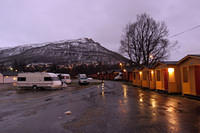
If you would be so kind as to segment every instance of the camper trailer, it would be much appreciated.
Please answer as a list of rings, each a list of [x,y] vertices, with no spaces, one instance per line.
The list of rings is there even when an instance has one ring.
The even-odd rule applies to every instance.
[[[62,83],[59,79],[56,74],[52,73],[41,72],[37,72],[35,73],[19,73],[18,75],[17,82],[17,86],[20,88],[31,88],[35,89],[40,88],[44,88],[57,89],[62,88]]]
[[[72,81],[70,77],[70,74],[60,74],[60,77],[62,82],[67,84],[71,84]]]

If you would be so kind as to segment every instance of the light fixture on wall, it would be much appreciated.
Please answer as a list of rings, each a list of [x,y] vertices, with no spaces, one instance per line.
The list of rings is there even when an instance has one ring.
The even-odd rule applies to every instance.
[[[171,74],[172,73],[174,73],[174,68],[168,68],[168,72]]]

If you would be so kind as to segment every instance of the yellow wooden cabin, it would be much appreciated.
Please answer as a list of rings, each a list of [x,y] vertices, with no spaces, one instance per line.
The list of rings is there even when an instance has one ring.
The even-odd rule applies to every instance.
[[[184,95],[188,94],[186,95],[200,96],[200,55],[189,55],[185,57],[178,62],[179,68],[180,66],[181,76],[182,92],[183,96]]]
[[[165,91],[169,93],[181,93],[181,88],[180,73],[179,66],[178,68],[177,62],[173,61],[168,61],[164,62],[161,62],[157,63],[157,65],[155,67],[156,86],[157,91],[158,90],[162,90]]]
[[[133,85],[140,87],[142,87],[142,71],[137,69],[134,69],[133,72]]]

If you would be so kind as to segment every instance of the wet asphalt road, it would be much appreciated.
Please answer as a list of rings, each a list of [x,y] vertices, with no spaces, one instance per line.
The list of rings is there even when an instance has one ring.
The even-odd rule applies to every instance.
[[[200,132],[200,101],[190,99],[179,96],[168,95],[146,90],[142,90],[125,84],[126,83],[107,81],[105,83],[100,85],[78,90],[75,88],[69,88],[64,90],[52,91],[42,91],[34,92],[30,91],[21,93],[17,93],[14,91],[0,92],[0,133],[135,133],[141,132],[150,133],[159,132],[157,133],[170,132],[190,133]],[[70,115],[65,114],[66,111],[72,111]]]

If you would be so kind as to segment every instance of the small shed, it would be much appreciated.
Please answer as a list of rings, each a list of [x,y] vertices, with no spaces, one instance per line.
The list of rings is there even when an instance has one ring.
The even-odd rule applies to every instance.
[[[161,90],[165,91],[169,93],[181,93],[181,89],[180,76],[180,71],[176,61],[167,61],[165,62],[161,62],[157,63],[155,67],[156,81],[156,88],[157,90]]]
[[[179,68],[180,66],[181,76],[182,93],[184,95],[187,95],[200,96],[200,55],[188,55],[182,59],[178,62]]]

